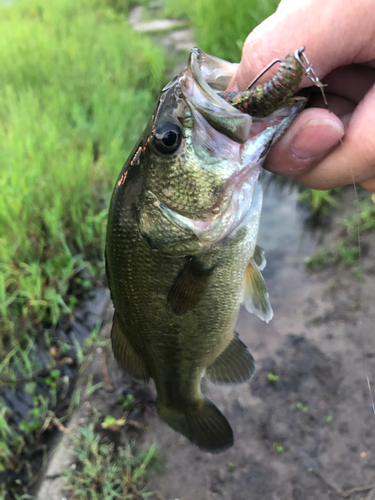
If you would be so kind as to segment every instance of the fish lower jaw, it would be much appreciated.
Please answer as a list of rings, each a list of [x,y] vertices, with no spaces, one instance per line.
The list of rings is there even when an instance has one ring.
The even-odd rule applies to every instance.
[[[194,221],[194,231],[197,238],[204,242],[212,244],[218,243],[228,236],[233,236],[243,227],[249,224],[253,218],[258,224],[262,202],[262,193],[257,177],[249,183],[243,182],[239,189],[234,191],[229,204],[218,220],[212,221],[208,224],[200,226]]]

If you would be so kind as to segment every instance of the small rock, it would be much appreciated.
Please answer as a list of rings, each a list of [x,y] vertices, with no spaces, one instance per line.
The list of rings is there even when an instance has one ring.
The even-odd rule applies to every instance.
[[[133,8],[129,14],[128,19],[129,23],[134,26],[135,24],[140,23],[143,13],[143,8],[142,6],[138,6],[134,8]]]
[[[176,20],[168,19],[161,19],[159,20],[150,21],[144,22],[140,22],[133,24],[133,28],[135,31],[146,32],[150,32],[161,31],[171,29],[185,24],[185,21]]]

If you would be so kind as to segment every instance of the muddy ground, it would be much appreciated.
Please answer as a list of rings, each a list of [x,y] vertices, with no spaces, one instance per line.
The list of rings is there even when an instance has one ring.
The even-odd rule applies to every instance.
[[[270,191],[266,194],[261,226],[260,242],[266,251],[268,263],[264,273],[274,311],[274,318],[268,325],[241,309],[236,329],[255,357],[257,371],[251,382],[236,386],[216,386],[203,380],[203,393],[215,403],[226,416],[234,430],[235,444],[230,450],[218,455],[204,454],[158,419],[153,403],[154,390],[141,389],[136,398],[143,399],[141,411],[136,411],[133,417],[140,423],[140,429],[129,432],[139,450],[156,441],[160,467],[149,476],[148,491],[157,492],[150,498],[172,500],[298,500],[375,499],[375,419],[368,384],[375,389],[375,289],[374,270],[375,237],[371,234],[364,238],[362,262],[363,278],[360,282],[351,269],[331,265],[314,272],[306,271],[304,260],[318,249],[311,235],[304,234],[295,196],[288,197]],[[118,368],[108,348],[104,346],[94,352],[79,382],[84,385],[89,373],[94,373],[94,384],[103,381],[105,387],[88,398],[82,398],[80,423],[85,422],[85,415],[92,406],[98,407],[104,414],[121,415],[115,403],[119,394],[132,390],[129,380]],[[57,482],[46,479],[38,498],[62,498]],[[340,207],[323,244],[328,245],[340,236],[341,228],[339,221],[344,207]],[[353,196],[349,195],[345,203],[349,207]],[[110,324],[102,331],[108,337]],[[55,479],[56,475],[50,471],[46,474]],[[109,306],[107,317],[112,313]]]

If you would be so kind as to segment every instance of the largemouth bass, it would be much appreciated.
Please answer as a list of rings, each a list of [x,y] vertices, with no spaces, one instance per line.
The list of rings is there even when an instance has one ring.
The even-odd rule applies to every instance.
[[[262,192],[258,179],[262,164],[270,146],[287,128],[304,106],[307,99],[288,95],[277,96],[277,109],[264,117],[252,117],[224,100],[217,92],[224,91],[237,66],[207,55],[197,49],[192,49],[187,67],[164,88],[153,116],[142,137],[119,175],[109,210],[106,251],[107,274],[115,311],[111,336],[114,354],[121,366],[132,376],[143,381],[154,380],[157,391],[156,408],[161,419],[205,451],[218,452],[233,445],[232,429],[222,413],[201,394],[201,379],[204,375],[213,382],[224,384],[239,383],[250,379],[254,371],[254,359],[233,329],[242,302],[250,312],[268,322],[272,316],[267,290],[261,274],[265,261],[263,251],[256,245],[262,202]]]

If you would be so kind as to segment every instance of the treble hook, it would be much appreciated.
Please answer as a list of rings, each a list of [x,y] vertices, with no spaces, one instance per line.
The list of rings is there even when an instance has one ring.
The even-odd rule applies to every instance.
[[[324,85],[319,79],[313,69],[311,64],[304,53],[305,49],[305,46],[303,46],[295,51],[295,57],[305,71],[306,77],[310,79],[314,84],[316,86],[320,89],[325,105],[325,106],[328,111],[328,102],[327,102],[324,90]]]

